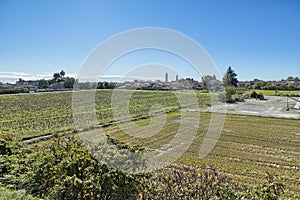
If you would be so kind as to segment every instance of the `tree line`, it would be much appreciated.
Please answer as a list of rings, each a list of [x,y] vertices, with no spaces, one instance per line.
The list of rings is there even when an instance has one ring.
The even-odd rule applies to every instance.
[[[202,77],[203,87],[204,89],[215,90],[215,86],[221,87],[219,86],[230,87],[245,89],[254,89],[275,90],[300,90],[300,81],[299,77],[288,76],[286,79],[282,79],[279,81],[267,81],[256,79],[252,81],[243,81],[239,82],[237,78],[237,73],[233,70],[231,66],[229,66],[226,72],[223,77],[222,81],[217,80],[215,75],[211,76],[212,75],[207,75]]]
[[[48,80],[43,79],[39,80],[38,87],[38,88],[42,89],[46,89],[49,88],[50,85],[57,84],[63,84],[61,85],[65,88],[73,88],[75,81],[75,79],[71,77],[65,77],[65,73],[66,74],[62,69],[61,72],[54,73],[52,79]]]

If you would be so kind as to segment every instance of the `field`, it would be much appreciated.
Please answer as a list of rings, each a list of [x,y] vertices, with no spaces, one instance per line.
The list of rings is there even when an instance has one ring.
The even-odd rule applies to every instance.
[[[279,180],[285,184],[286,188],[285,196],[293,199],[300,198],[300,125],[299,120],[268,118],[251,116],[231,115],[227,115],[224,128],[215,148],[211,151],[209,155],[203,159],[199,159],[199,151],[210,122],[211,113],[200,113],[200,125],[196,137],[190,147],[176,162],[182,164],[205,165],[213,165],[224,174],[241,183],[257,184],[261,183],[267,172],[277,175]],[[64,92],[62,93],[54,93],[19,95],[0,96],[0,134],[4,135],[12,133],[22,140],[43,135],[76,130],[73,124],[72,101],[72,92]],[[166,123],[162,130],[156,135],[145,139],[137,139],[129,136],[121,131],[116,124],[103,127],[102,130],[109,136],[117,141],[124,143],[130,146],[142,145],[146,149],[154,149],[168,143],[175,134],[179,126],[180,120],[180,107],[175,95],[171,92],[163,91],[136,91],[132,97],[130,103],[129,108],[131,116],[137,119],[136,123],[142,126],[149,124],[148,112],[150,107],[154,104],[162,104],[167,113]],[[108,125],[114,121],[110,104],[112,91],[110,90],[102,90],[96,92],[96,112],[100,125]],[[200,106],[210,106],[210,101],[209,94],[196,93]],[[184,106],[189,106],[190,101]]]
[[[300,198],[300,190],[299,186],[300,176],[300,125],[299,120],[280,119],[249,116],[227,115],[224,129],[221,136],[212,152],[205,159],[199,159],[199,152],[201,145],[209,124],[210,113],[201,113],[200,119],[201,125],[196,138],[188,150],[177,162],[183,164],[195,164],[200,165],[205,164],[215,166],[228,176],[242,183],[256,184],[261,182],[264,178],[267,172],[278,175],[278,177],[287,187],[286,195],[295,198]],[[155,149],[169,142],[176,132],[180,121],[180,114],[176,112],[169,115],[169,121],[161,132],[154,137],[138,140],[129,136],[121,131],[116,125],[105,128],[105,132],[115,139],[134,146],[139,144],[150,149]],[[147,124],[147,121],[140,120],[139,124]]]
[[[259,94],[260,93],[261,93],[265,96],[274,96],[275,94],[275,90],[247,90],[243,92],[246,94],[250,94],[254,91]],[[300,90],[279,90],[279,93],[282,95],[289,95],[293,96],[296,95],[300,95]]]
[[[10,132],[18,135],[21,139],[67,131],[73,131],[75,128],[73,124],[72,99],[72,92],[64,92],[62,93],[54,93],[15,95],[0,96],[0,131],[4,133],[8,133]],[[178,110],[179,106],[176,96],[172,92],[152,91],[150,92],[140,91],[134,93],[130,100],[129,108],[131,116],[134,118],[147,116],[150,107],[155,104],[162,104],[166,112],[174,110]],[[112,113],[111,104],[111,100],[112,90],[96,91],[95,104],[96,114],[98,119],[98,123],[106,125],[114,121],[114,117]],[[208,94],[197,93],[199,104],[205,106],[210,105],[210,99]],[[124,93],[128,93],[128,91],[119,91]],[[119,102],[123,102],[121,98]],[[186,95],[183,92],[182,95]]]

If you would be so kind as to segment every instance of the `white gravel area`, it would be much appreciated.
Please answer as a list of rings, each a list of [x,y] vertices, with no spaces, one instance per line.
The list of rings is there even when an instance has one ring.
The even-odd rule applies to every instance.
[[[270,117],[285,118],[289,118],[300,119],[300,110],[294,108],[297,102],[291,99],[288,99],[290,109],[287,112],[287,97],[271,96],[265,96],[265,100],[247,99],[246,98],[245,102],[240,102],[232,104],[228,104],[220,106],[214,106],[213,110],[216,112],[223,112],[224,108],[225,105],[226,109],[226,113],[231,114],[251,115],[260,116]]]

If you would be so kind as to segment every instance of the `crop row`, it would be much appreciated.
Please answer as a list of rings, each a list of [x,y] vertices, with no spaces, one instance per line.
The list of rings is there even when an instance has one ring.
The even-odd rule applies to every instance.
[[[75,129],[74,124],[72,105],[72,95],[78,95],[78,92],[59,92],[57,93],[50,93],[32,94],[16,95],[0,96],[0,131],[5,133],[9,132],[17,135],[21,138],[25,138]],[[174,111],[180,109],[180,107],[177,96],[181,97],[185,99],[185,106],[188,106],[196,102],[191,101],[190,95],[194,95],[194,91],[183,92],[179,92],[157,91],[134,91],[129,102],[129,107],[130,117],[134,118],[139,117],[149,117],[149,109],[154,105],[158,104],[162,106],[165,112]],[[112,95],[115,90],[97,90],[95,94],[95,107],[97,120],[96,124],[106,124],[115,121],[115,117],[112,111]],[[82,111],[79,116],[88,122],[88,118],[91,113],[88,112],[85,106],[91,106],[83,104],[87,101],[83,95],[82,99],[78,98]],[[196,93],[197,98],[200,105],[210,105],[210,98],[209,94]],[[123,90],[117,91],[119,95],[119,99],[115,102],[121,105],[126,105],[125,98],[130,91]],[[118,119],[126,119],[129,117],[115,109],[115,114],[119,115]]]
[[[177,162],[185,164],[201,164],[213,165],[237,181],[251,183],[261,183],[267,171],[276,174],[285,185],[287,189],[286,198],[300,198],[299,184],[300,180],[300,150],[299,146],[300,142],[300,136],[294,133],[300,133],[299,120],[267,118],[249,116],[227,115],[222,133],[214,149],[203,159],[199,159],[199,151],[205,135],[208,128],[211,115],[208,113],[201,113],[200,120],[200,125],[197,136],[192,143],[190,147]],[[176,112],[168,115],[169,119],[162,130],[154,136],[144,139],[140,139],[129,136],[116,125],[104,129],[104,132],[108,135],[127,144],[144,147],[149,150],[157,149],[170,142],[178,129],[180,122],[180,112]],[[140,120],[139,125],[147,125],[147,120]]]

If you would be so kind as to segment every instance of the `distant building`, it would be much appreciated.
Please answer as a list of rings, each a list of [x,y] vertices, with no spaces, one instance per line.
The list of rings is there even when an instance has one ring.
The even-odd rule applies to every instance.
[[[31,81],[26,81],[28,85],[29,85],[33,86],[38,87],[39,81],[37,80],[32,81],[34,80],[29,80]]]
[[[48,87],[51,87],[49,88],[55,90],[64,89],[64,88],[63,84],[59,83],[54,83],[56,84],[52,84]]]
[[[38,87],[39,81],[37,80],[32,80],[26,81],[20,78],[17,82],[16,80],[16,85],[23,86],[31,86]]]
[[[178,75],[176,75],[176,82],[178,82]]]
[[[165,76],[165,82],[168,82],[168,73],[166,73]]]
[[[13,85],[8,83],[4,83],[0,85],[0,90],[6,90],[13,89]]]

